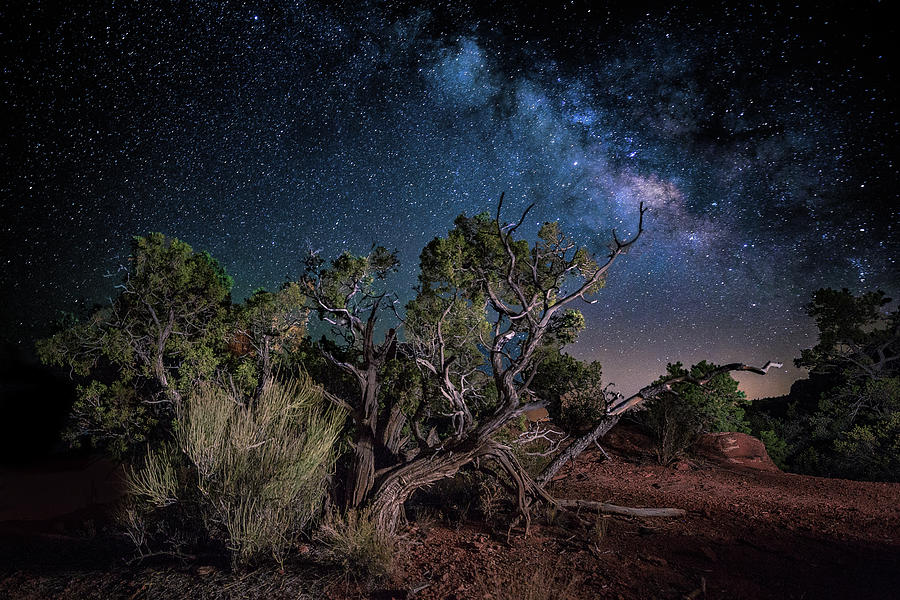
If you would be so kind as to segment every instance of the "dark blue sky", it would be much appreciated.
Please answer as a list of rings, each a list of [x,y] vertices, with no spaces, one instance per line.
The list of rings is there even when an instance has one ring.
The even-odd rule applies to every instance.
[[[848,12],[729,3],[701,13],[682,8],[603,7],[574,3],[529,7],[519,2],[413,6],[394,3],[96,2],[84,6],[40,4],[2,9],[4,177],[0,183],[3,330],[7,339],[27,347],[59,310],[78,310],[113,295],[112,274],[127,253],[129,236],[159,230],[212,253],[236,279],[235,299],[296,274],[309,243],[331,256],[345,249],[363,252],[374,242],[399,250],[404,265],[395,283],[410,290],[423,244],[448,230],[457,213],[490,210],[505,191],[510,220],[532,201],[538,203],[526,226],[531,235],[542,221],[558,219],[590,247],[602,252],[613,226],[623,233],[634,227],[639,202],[649,204],[646,239],[617,265],[596,305],[585,307],[588,329],[572,352],[603,361],[606,378],[627,394],[662,373],[667,362],[791,360],[815,342],[815,328],[801,308],[819,286],[879,289],[898,295],[898,201],[895,30],[882,3],[863,3]],[[765,380],[743,377],[750,396],[782,393],[800,373],[790,368]]]

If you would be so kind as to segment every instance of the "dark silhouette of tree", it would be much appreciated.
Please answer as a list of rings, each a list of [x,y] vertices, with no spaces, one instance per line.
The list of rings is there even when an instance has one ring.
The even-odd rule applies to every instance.
[[[69,437],[73,442],[85,438],[118,454],[130,452],[149,438],[168,429],[182,394],[203,379],[214,377],[223,355],[232,280],[209,254],[195,251],[185,243],[158,233],[135,238],[127,264],[120,267],[122,278],[117,287],[119,293],[110,305],[96,310],[86,320],[72,324],[55,335],[37,343],[38,356],[44,363],[67,368],[72,375],[82,379],[74,405]]]

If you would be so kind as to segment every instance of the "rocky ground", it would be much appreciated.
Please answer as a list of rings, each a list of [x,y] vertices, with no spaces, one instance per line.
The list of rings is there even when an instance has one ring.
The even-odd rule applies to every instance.
[[[407,530],[391,579],[374,587],[354,583],[338,570],[324,571],[301,561],[286,566],[284,573],[273,567],[233,575],[222,565],[200,559],[179,563],[167,559],[126,564],[130,549],[123,539],[103,534],[102,515],[92,508],[44,520],[6,520],[0,527],[0,598],[331,598],[512,599],[779,598],[893,598],[900,587],[900,484],[868,483],[800,476],[777,471],[749,438],[731,435],[708,440],[702,455],[665,468],[656,464],[645,439],[632,429],[618,428],[604,442],[609,460],[598,450],[588,451],[573,465],[564,469],[550,486],[557,498],[579,498],[637,507],[679,507],[688,511],[683,517],[665,518],[557,514],[536,516],[527,536],[521,527],[508,531],[508,521],[475,519],[453,522],[425,513]]]

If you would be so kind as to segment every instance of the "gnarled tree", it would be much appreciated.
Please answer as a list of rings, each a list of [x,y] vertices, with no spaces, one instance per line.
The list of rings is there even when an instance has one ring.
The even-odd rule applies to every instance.
[[[422,251],[419,294],[408,304],[404,323],[406,341],[398,347],[394,328],[377,341],[377,320],[388,303],[386,293],[376,291],[373,284],[396,266],[394,255],[379,247],[366,256],[342,255],[329,266],[316,256],[311,256],[305,280],[319,317],[334,325],[345,344],[342,358],[328,353],[329,360],[358,382],[357,397],[333,398],[348,409],[353,423],[353,460],[344,482],[346,506],[371,505],[379,528],[392,531],[397,525],[404,503],[416,490],[454,474],[473,461],[492,460],[510,477],[518,491],[519,506],[526,518],[529,498],[554,501],[521,467],[510,448],[494,439],[499,430],[524,412],[547,404],[530,389],[544,359],[575,338],[585,321],[574,305],[590,299],[604,284],[609,268],[636,242],[643,232],[645,208],[641,204],[635,235],[622,241],[614,231],[608,253],[600,260],[561,232],[558,223],[544,223],[534,245],[515,237],[531,207],[514,223],[502,226],[502,195],[495,215],[460,216],[446,237],[436,238]],[[419,368],[421,387],[401,401],[394,395],[380,393],[380,374],[391,359]],[[605,409],[604,423],[636,405],[641,399],[634,398]],[[643,389],[644,398],[656,393],[655,389]]]

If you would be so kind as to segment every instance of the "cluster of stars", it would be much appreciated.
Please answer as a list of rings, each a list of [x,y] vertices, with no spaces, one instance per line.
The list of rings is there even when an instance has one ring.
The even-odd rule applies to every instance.
[[[862,9],[842,26],[827,10],[765,9],[737,2],[696,14],[676,8],[646,13],[629,6],[592,9],[575,2],[526,14],[516,3],[450,3],[427,10],[376,3],[303,3],[239,8],[206,1],[174,6],[151,3],[100,8],[24,6],[5,20],[3,39],[14,57],[4,69],[7,161],[0,194],[4,256],[0,284],[7,337],[20,345],[45,332],[56,311],[104,301],[113,285],[106,276],[127,252],[130,236],[159,230],[212,253],[236,279],[235,299],[297,274],[307,246],[323,247],[324,255],[367,250],[373,242],[398,249],[403,267],[394,284],[411,291],[421,246],[449,229],[456,214],[490,210],[505,191],[510,219],[531,202],[538,204],[523,232],[532,236],[544,220],[559,220],[592,250],[602,254],[614,227],[621,236],[634,229],[639,202],[650,205],[646,238],[616,266],[598,304],[584,307],[589,328],[572,352],[604,362],[605,375],[625,393],[658,376],[668,361],[790,361],[815,341],[815,329],[801,308],[817,287],[832,286],[897,292],[897,120],[887,33],[854,25],[887,20],[881,8]],[[789,369],[762,382],[744,378],[751,396],[782,393],[799,372]]]

